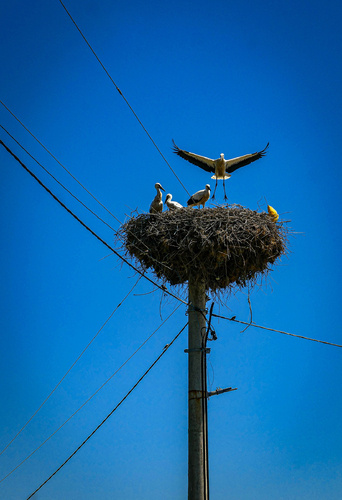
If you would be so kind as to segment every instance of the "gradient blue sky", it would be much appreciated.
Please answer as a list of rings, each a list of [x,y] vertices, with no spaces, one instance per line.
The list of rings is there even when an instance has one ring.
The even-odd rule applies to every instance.
[[[209,175],[175,156],[171,149],[173,137],[179,147],[210,157],[234,157],[270,146],[267,157],[237,172],[227,183],[229,201],[254,209],[271,204],[299,235],[290,238],[290,254],[275,267],[267,286],[252,293],[253,319],[256,323],[342,345],[340,297],[342,243],[339,214],[341,195],[341,2],[159,1],[100,2],[67,0],[66,5],[98,55],[189,192],[204,188]],[[241,334],[241,325],[215,321],[218,340],[210,345],[209,377],[211,388],[233,386],[239,390],[209,400],[211,500],[303,500],[340,499],[342,494],[341,397],[342,349],[252,328]],[[136,281],[132,271],[112,257],[104,258],[109,252],[53,200],[6,151],[0,147],[1,255],[0,446],[2,450],[40,405]],[[134,207],[147,212],[157,181],[183,205],[187,196],[75,28],[59,2],[28,2],[13,0],[2,7],[0,26],[1,60],[0,98],[58,159],[122,222]],[[39,500],[184,499],[187,494],[187,360],[185,331],[144,381],[83,449],[36,495]],[[0,459],[1,478],[6,475],[58,427],[124,362],[161,322],[178,304],[173,300],[162,301],[160,292],[146,295],[153,287],[143,279],[124,303],[51,398]],[[187,321],[183,305],[133,359],[66,426],[0,485],[1,499],[23,500],[46,479],[107,415]],[[120,225],[90,198],[13,118],[4,107],[0,105],[1,124],[58,179],[116,229]],[[72,199],[0,129],[0,138],[69,206],[106,241],[113,243],[113,233]],[[247,322],[250,317],[246,293],[239,293],[215,311]],[[217,201],[223,201],[220,185]]]

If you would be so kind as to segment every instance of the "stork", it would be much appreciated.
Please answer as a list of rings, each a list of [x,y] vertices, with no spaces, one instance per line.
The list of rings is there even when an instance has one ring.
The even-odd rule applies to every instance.
[[[211,185],[207,184],[204,190],[201,190],[193,194],[189,200],[188,200],[187,204],[189,207],[193,207],[197,206],[200,208],[201,204],[204,207],[210,196],[210,190],[211,192],[210,186]]]
[[[170,201],[172,200],[172,196],[171,194],[167,194],[165,199],[165,203],[167,206],[169,210],[173,210],[183,208],[183,206],[179,203],[175,201]]]
[[[198,166],[208,172],[213,172],[214,174],[211,178],[216,180],[214,193],[212,198],[214,199],[217,185],[217,179],[223,179],[224,199],[227,200],[225,188],[225,180],[231,177],[230,174],[236,170],[257,160],[264,156],[269,145],[269,142],[264,149],[258,152],[253,153],[227,160],[224,158],[224,154],[222,152],[219,158],[215,160],[180,149],[175,143],[173,139],[173,150],[177,155],[193,164]]]
[[[150,206],[149,212],[151,213],[155,213],[162,212],[163,208],[162,195],[161,190],[164,191],[166,190],[161,186],[161,184],[156,182],[155,187],[157,191],[157,194],[153,200]]]

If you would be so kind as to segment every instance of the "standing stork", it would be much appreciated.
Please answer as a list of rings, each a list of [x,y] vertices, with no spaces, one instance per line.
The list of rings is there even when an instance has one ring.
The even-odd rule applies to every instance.
[[[211,192],[210,186],[211,185],[207,184],[204,190],[201,190],[193,194],[189,200],[188,199],[187,204],[189,207],[193,207],[197,206],[200,208],[201,204],[204,207],[210,196],[210,190]]]
[[[155,213],[162,212],[163,208],[162,195],[161,190],[164,191],[166,190],[161,186],[161,184],[156,182],[155,187],[157,191],[157,194],[153,200],[150,206],[149,212],[151,213]]]
[[[191,163],[198,166],[208,172],[213,172],[214,174],[211,178],[216,180],[214,192],[212,197],[214,200],[217,184],[217,179],[223,179],[224,199],[227,200],[225,188],[225,180],[231,177],[231,173],[238,169],[255,161],[265,156],[269,143],[267,143],[266,147],[261,151],[227,160],[224,158],[224,154],[222,152],[219,158],[215,160],[180,149],[175,143],[173,139],[173,150],[177,155]]]

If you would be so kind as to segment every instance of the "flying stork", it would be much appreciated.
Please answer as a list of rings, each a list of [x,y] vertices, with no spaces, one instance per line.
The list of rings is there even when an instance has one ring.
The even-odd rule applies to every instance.
[[[211,185],[207,184],[204,190],[201,190],[193,194],[189,200],[188,199],[187,204],[189,207],[193,207],[197,206],[200,208],[201,204],[204,207],[210,196],[210,190],[211,192],[210,186]]]
[[[216,180],[214,193],[212,198],[215,198],[215,194],[217,185],[217,179],[223,179],[224,199],[227,200],[225,188],[225,180],[231,177],[230,174],[236,170],[257,160],[264,156],[269,145],[269,142],[264,149],[258,152],[253,153],[227,160],[224,158],[224,154],[222,152],[219,158],[215,160],[180,149],[175,143],[173,139],[173,150],[177,155],[193,164],[198,166],[208,172],[215,173],[211,178]]]
[[[169,210],[173,210],[183,208],[183,206],[179,203],[175,201],[170,201],[172,200],[172,196],[171,194],[167,194],[165,199],[165,203],[169,209]]]
[[[151,213],[155,213],[162,212],[163,208],[162,195],[161,190],[164,191],[166,190],[161,186],[161,184],[156,182],[155,187],[157,191],[157,194],[153,200],[150,206],[149,212]]]

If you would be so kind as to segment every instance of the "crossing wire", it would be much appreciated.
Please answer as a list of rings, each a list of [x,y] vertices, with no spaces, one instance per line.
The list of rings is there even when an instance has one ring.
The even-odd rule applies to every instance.
[[[35,158],[16,140],[4,126],[0,124],[0,126],[16,143],[29,156],[51,177],[69,194],[85,208],[93,215],[108,227],[116,234],[117,232],[116,230],[100,217],[86,205],[78,198],[67,188],[52,174]],[[121,222],[110,212],[81,184],[80,184],[91,196],[113,216],[115,220],[117,220],[121,225]],[[78,182],[76,178],[67,170],[68,173]],[[59,163],[57,159],[54,157],[57,162]]]
[[[145,372],[129,391],[115,407],[105,418],[94,430],[81,444],[63,463],[54,473],[49,476],[27,499],[28,500],[32,498],[46,483],[64,467],[67,463],[86,443],[99,429],[110,417],[119,407],[127,398],[145,377],[151,370],[165,353],[181,334],[187,326],[188,324],[187,322],[182,329],[178,333],[168,345],[152,364]]]
[[[59,1],[84,40],[95,57],[117,90],[126,103],[133,114],[149,138],[165,162],[177,179],[188,195],[191,196],[187,190],[164,156],[151,136],[135,112],[132,107],[109,73],[99,58],[82,32],[66,7],[61,0]]]
[[[103,208],[118,222],[121,224],[121,221],[100,202],[81,182],[61,163],[42,143],[24,124],[4,103],[0,100],[0,102],[6,109],[20,124],[40,145],[75,181]],[[5,128],[1,126],[12,138],[14,140],[24,149],[16,140],[9,133]],[[27,154],[31,155],[25,150]]]
[[[263,326],[253,323],[236,320],[234,317],[230,318],[219,315],[213,313],[212,316],[223,319],[250,326],[262,329],[279,333],[286,335],[304,339],[307,340],[320,343],[329,345],[342,348],[342,345],[332,343],[308,337],[295,334]]]
[[[85,208],[93,215],[99,220],[112,230],[117,237],[122,240],[122,237],[118,231],[117,231],[80,200],[53,175],[32,155],[20,144],[18,140],[14,138],[6,128],[0,124],[0,126],[19,146],[29,156],[52,178],[69,194]],[[50,153],[51,155],[66,171],[86,192],[92,196],[94,200],[98,202],[118,223],[122,225],[122,222],[113,214],[96,198],[92,195],[90,191],[81,184],[74,175],[61,164],[55,156]],[[157,261],[155,258],[150,255],[151,259],[156,262],[163,267],[170,269],[167,265],[162,262]],[[33,136],[44,149],[49,152],[37,138],[23,125],[26,130]],[[149,247],[141,240],[135,237],[139,243],[140,243],[149,251]],[[21,123],[19,119],[19,123]]]
[[[77,216],[62,202],[52,192],[11,150],[10,150],[0,138],[0,143],[15,159],[55,200],[87,230],[109,249],[115,255],[135,271],[163,292],[171,296],[186,305],[186,302],[168,290],[165,286],[159,285],[132,264],[99,236],[90,228]],[[332,343],[295,334],[250,323],[230,318],[225,317],[215,314],[212,315],[216,317],[259,328],[299,338],[338,347],[342,347],[342,345]]]
[[[46,186],[10,149],[0,138],[0,143],[14,158],[46,191],[71,215],[88,231],[104,245],[115,255],[119,258],[132,269],[143,277],[163,292],[171,296],[186,305],[187,303],[179,297],[174,294],[168,290],[165,286],[158,284],[146,275],[132,264],[104,240],[99,236],[88,226],[75,214]]]
[[[49,399],[60,385],[76,364],[80,359],[96,338],[118,309],[124,302],[128,297],[134,289],[142,277],[143,276],[139,276],[138,280],[136,282],[126,295],[117,306],[110,315],[95,335],[83,350],[67,371],[60,380],[50,393],[24,425],[11,440],[0,453],[0,457],[5,451],[14,441],[26,427],[37,414],[43,406]]]
[[[102,385],[71,415],[47,438],[33,451],[14,468],[1,479],[0,483],[6,479],[22,465],[30,458],[60,430],[99,392],[137,353],[154,335],[179,308],[181,304],[179,304],[171,313],[150,335],[131,355]]]

